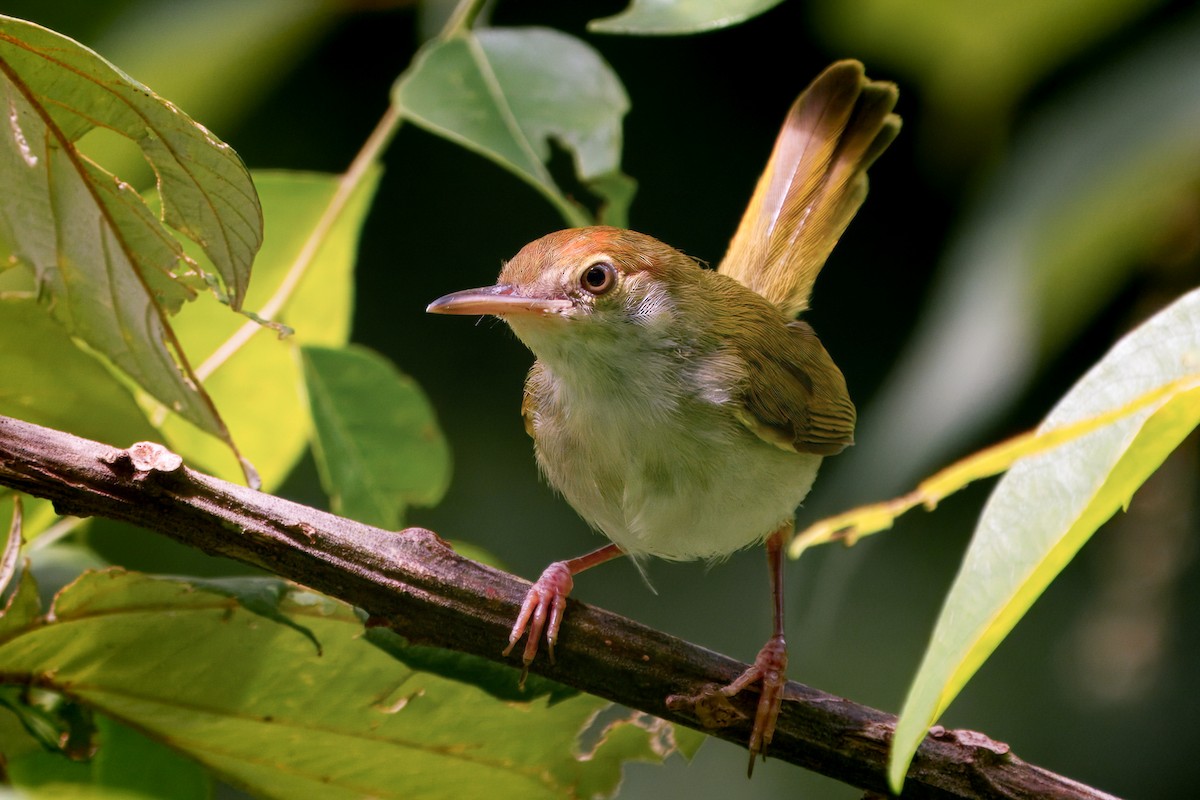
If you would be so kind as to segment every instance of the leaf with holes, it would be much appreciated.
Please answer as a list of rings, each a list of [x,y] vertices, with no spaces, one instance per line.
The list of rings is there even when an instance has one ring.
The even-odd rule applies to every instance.
[[[608,221],[623,221],[633,193],[633,182],[620,172],[621,121],[630,104],[623,87],[610,66],[585,42],[552,29],[530,28],[484,29],[428,44],[394,86],[392,99],[408,119],[432,132],[479,153],[516,174],[540,191],[559,211],[570,225],[587,225],[593,217],[557,185],[547,167],[552,139],[573,151],[576,176],[603,201],[602,216]]]
[[[294,586],[279,595],[273,611],[291,619],[293,627],[273,623],[260,609],[247,610],[238,598],[254,581],[215,590],[186,582],[112,570],[86,574],[59,594],[49,617],[14,621],[0,632],[1,680],[17,683],[35,678],[48,689],[69,690],[72,699],[194,759],[227,782],[261,797],[402,798],[522,797],[526,800],[607,796],[617,789],[625,760],[660,760],[676,748],[671,725],[623,710],[617,719],[599,715],[610,704],[582,694],[557,702],[499,702],[475,686],[409,668],[364,639],[361,622],[349,606]],[[297,626],[307,630],[321,643],[321,653]]]
[[[186,255],[163,222],[199,243],[221,278],[230,306],[240,307],[248,282],[251,262],[261,242],[262,216],[250,176],[235,152],[187,116],[93,52],[71,40],[33,24],[0,16],[0,138],[0,243],[13,260],[30,268],[54,318],[161,402],[201,428],[233,444],[217,410],[193,374],[166,318],[210,281]],[[76,144],[94,128],[114,132],[133,140],[156,172],[163,209],[160,219],[133,189],[82,154]]]

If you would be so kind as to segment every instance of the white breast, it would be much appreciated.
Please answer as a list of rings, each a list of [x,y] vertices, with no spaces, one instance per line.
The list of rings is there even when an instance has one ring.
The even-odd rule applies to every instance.
[[[737,421],[728,404],[730,394],[702,381],[688,392],[662,391],[660,387],[695,383],[671,379],[672,374],[722,371],[715,354],[706,361],[660,351],[638,353],[636,357],[598,362],[562,375],[546,364],[539,409],[531,416],[538,461],[550,484],[560,491],[582,517],[632,555],[650,555],[677,560],[718,558],[760,541],[790,519],[810,488],[822,457],[790,452],[762,441]]]

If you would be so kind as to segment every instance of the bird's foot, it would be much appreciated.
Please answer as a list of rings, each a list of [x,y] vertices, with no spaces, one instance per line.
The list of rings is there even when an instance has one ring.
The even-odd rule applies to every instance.
[[[511,631],[508,645],[502,653],[508,656],[523,635],[528,634],[522,657],[524,667],[519,685],[524,686],[529,666],[535,658],[544,631],[550,660],[554,662],[554,650],[562,620],[567,598],[573,587],[573,576],[566,562],[556,562],[549,565],[527,593],[518,616]]]
[[[749,743],[749,758],[748,777],[752,774],[756,757],[761,754],[764,760],[766,749],[773,737],[783,698],[786,681],[787,653],[785,638],[781,635],[775,635],[765,644],[757,656],[753,665],[727,686],[720,690],[726,697],[732,697],[750,685],[757,682],[761,684],[760,696]]]

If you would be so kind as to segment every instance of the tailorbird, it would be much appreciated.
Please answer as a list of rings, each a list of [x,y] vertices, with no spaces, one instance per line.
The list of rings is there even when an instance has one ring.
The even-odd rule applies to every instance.
[[[586,521],[612,542],[585,556],[551,564],[529,590],[511,633],[506,655],[527,632],[522,662],[529,667],[545,634],[551,658],[575,574],[617,556],[712,560],[765,541],[774,611],[774,632],[749,669],[719,692],[731,696],[757,683],[761,694],[749,742],[750,768],[772,739],[783,696],[787,658],[783,620],[782,551],[793,531],[795,510],[808,493],[822,459],[852,445],[855,411],[842,374],[807,323],[795,318],[808,307],[813,281],[867,194],[866,170],[894,139],[900,129],[895,85],[866,79],[861,63],[841,60],[828,68],[795,100],[728,251],[715,272],[648,235],[609,226],[561,230],[532,242],[504,265],[496,285],[449,294],[428,305],[431,313],[495,315],[505,321],[537,357],[526,382],[522,412],[542,473]]]

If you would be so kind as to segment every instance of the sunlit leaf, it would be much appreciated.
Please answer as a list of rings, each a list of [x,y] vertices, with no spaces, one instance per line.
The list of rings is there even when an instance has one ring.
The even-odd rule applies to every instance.
[[[608,730],[593,730],[605,702],[582,694],[556,703],[498,703],[476,687],[410,669],[362,639],[362,626],[350,607],[297,588],[281,602],[279,610],[315,633],[323,648],[319,657],[307,637],[245,610],[235,598],[174,580],[111,571],[86,575],[59,595],[50,621],[10,632],[0,642],[0,657],[11,680],[35,675],[50,686],[69,685],[74,698],[199,762],[224,780],[262,797],[403,798],[523,797],[527,799],[608,796],[615,792],[624,760],[659,760],[669,753],[670,727],[626,711]]]
[[[1187,25],[1178,25],[1055,102],[1023,129],[948,248],[940,279],[913,339],[874,402],[862,413],[855,448],[829,464],[839,485],[873,486],[885,494],[898,490],[999,413],[1023,391],[1042,360],[1054,354],[1118,291],[1134,266],[1151,257],[1174,218],[1173,210],[1194,201],[1200,166],[1195,132],[1200,128],[1200,16],[1192,15]]]
[[[475,151],[505,167],[538,189],[573,226],[591,222],[588,212],[564,194],[547,169],[551,139],[570,149],[577,176],[612,207],[610,215],[621,218],[630,198],[629,183],[615,183],[617,191],[606,195],[620,171],[621,121],[630,104],[623,88],[610,66],[587,44],[563,33],[545,28],[497,28],[462,34],[428,44],[394,86],[393,100],[408,119],[439,135]]]
[[[1094,416],[1017,436],[968,456],[922,481],[914,491],[891,500],[866,505],[817,521],[797,534],[789,546],[789,556],[796,558],[809,547],[834,541],[843,541],[850,546],[862,537],[890,529],[896,518],[919,505],[931,511],[945,498],[978,480],[1000,474],[1021,459],[1047,452],[1150,407],[1158,408],[1200,387],[1200,373],[1195,373],[1144,393],[1119,408],[1111,409]]]
[[[319,219],[337,190],[338,176],[308,173],[260,172],[255,175],[268,226],[246,307],[259,310],[298,277],[299,283],[276,318],[294,328],[294,335],[283,340],[269,329],[250,328],[251,337],[244,344],[228,352],[221,350],[248,321],[227,314],[217,302],[198,302],[177,320],[177,332],[188,351],[195,354],[210,394],[220,403],[245,455],[256,465],[268,490],[279,485],[308,445],[310,421],[301,390],[302,378],[295,350],[300,343],[336,347],[347,342],[353,308],[353,274],[359,235],[381,174],[374,169],[357,189],[341,215],[305,264],[298,261]],[[168,419],[163,428],[172,447],[190,462],[229,479],[237,476],[237,466],[214,441],[176,419]],[[208,373],[217,351],[226,353]]]
[[[418,385],[381,356],[363,347],[327,348],[305,346],[301,351],[305,382],[316,434],[314,448],[322,485],[331,498],[334,512],[388,530],[401,528],[404,511],[410,505],[430,506],[439,501],[448,486],[450,474],[449,448],[437,424],[431,404]]]
[[[928,728],[1051,581],[1102,523],[1127,504],[1139,486],[1200,422],[1200,389],[1193,388],[1154,404],[1054,450],[1018,462],[997,485],[984,510],[963,563],[948,596],[898,722],[890,772],[892,785],[897,789],[913,753]],[[1041,430],[1049,430],[1117,408],[1162,385],[1194,374],[1200,361],[1200,290],[1193,290],[1124,338],[1070,390],[1046,419]]]
[[[261,240],[261,216],[250,177],[236,154],[199,125],[91,51],[65,37],[27,22],[0,16],[0,101],[7,123],[0,138],[0,238],[13,259],[32,268],[42,297],[61,324],[111,361],[157,399],[198,426],[232,443],[217,411],[192,374],[165,318],[202,286],[194,266],[164,226],[131,188],[80,154],[75,143],[94,127],[114,132],[133,140],[156,171],[163,202],[163,221],[201,245],[223,281],[232,306],[240,305],[249,277],[250,264]]]
[[[608,33],[654,35],[696,33],[731,26],[762,13],[779,4],[783,0],[632,0],[628,8],[616,15],[591,21],[588,27],[589,31]]]

